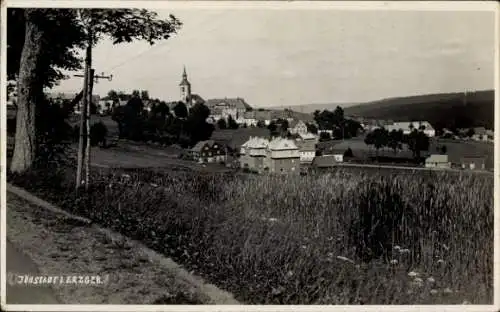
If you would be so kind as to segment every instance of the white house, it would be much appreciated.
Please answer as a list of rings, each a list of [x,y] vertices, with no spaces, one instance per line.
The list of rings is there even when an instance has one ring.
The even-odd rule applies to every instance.
[[[444,155],[432,154],[425,161],[425,167],[428,168],[434,168],[447,169],[451,168],[451,163],[448,159],[448,155]]]
[[[405,134],[410,134],[413,129],[417,129],[423,128],[423,132],[429,137],[435,137],[435,130],[429,122],[425,121],[414,121],[410,122],[395,122],[384,127],[390,132],[393,130],[397,131],[402,130],[404,135]]]
[[[301,120],[297,120],[291,119],[293,120],[289,123],[289,127],[288,130],[291,134],[306,133],[308,132],[307,125]]]

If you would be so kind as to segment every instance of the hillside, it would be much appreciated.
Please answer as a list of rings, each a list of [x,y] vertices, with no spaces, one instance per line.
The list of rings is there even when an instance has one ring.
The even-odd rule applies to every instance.
[[[319,103],[317,104],[297,105],[286,107],[289,109],[293,110],[293,111],[302,113],[307,114],[312,114],[317,110],[321,111],[326,110],[332,111],[336,109],[337,106],[344,108],[355,105],[358,105],[358,103]],[[283,108],[277,107],[270,107],[265,109],[276,110],[283,110]]]
[[[436,94],[386,99],[343,108],[346,115],[356,116],[373,119],[377,119],[401,121],[422,120],[427,120],[437,128],[441,128],[445,127],[450,128],[465,128],[479,126],[483,126],[490,129],[494,128],[494,91],[490,90],[467,93],[458,93]]]

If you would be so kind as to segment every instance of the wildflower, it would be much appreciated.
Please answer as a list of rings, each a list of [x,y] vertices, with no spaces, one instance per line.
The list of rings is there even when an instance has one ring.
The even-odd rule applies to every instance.
[[[328,241],[332,241],[334,239],[333,236],[331,236],[327,238]]]
[[[448,251],[449,249],[449,247],[445,244],[442,245],[445,250]]]
[[[306,245],[302,245],[301,248],[303,249],[307,249],[307,246]]]
[[[442,259],[440,259],[436,262],[439,264],[443,264],[444,266],[445,261]]]
[[[421,287],[423,286],[423,280],[420,278],[416,277],[413,281],[412,283],[414,286]]]
[[[293,270],[292,272],[291,270],[287,272],[287,276],[290,277],[292,277],[294,275]]]
[[[275,218],[269,218],[268,221],[271,222],[275,222],[278,220]]]
[[[392,259],[390,262],[391,264],[396,265],[398,264],[398,260],[396,259]]]
[[[416,272],[412,271],[408,273],[408,276],[413,277],[415,277],[419,274]]]
[[[430,283],[434,283],[435,281],[436,280],[432,277],[430,277],[426,280]]]
[[[450,288],[445,288],[443,291],[444,293],[449,294],[453,292]]]
[[[393,247],[393,249],[398,250],[402,249],[401,248],[401,247],[397,245]]]
[[[430,292],[433,296],[434,295],[438,293],[439,292],[435,289],[431,289]]]
[[[399,251],[401,254],[410,253],[410,250],[408,249],[400,249]]]
[[[327,252],[327,256],[330,258],[331,258],[335,255],[331,252],[329,252],[328,254]]]
[[[154,183],[150,183],[150,186],[155,187],[155,188],[159,186],[158,185]]]

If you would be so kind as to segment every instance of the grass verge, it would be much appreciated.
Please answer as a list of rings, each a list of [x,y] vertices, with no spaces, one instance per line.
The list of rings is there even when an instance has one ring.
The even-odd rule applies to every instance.
[[[62,302],[66,304],[202,304],[209,301],[195,292],[191,286],[178,280],[174,274],[151,260],[132,242],[125,240],[115,240],[97,229],[82,222],[73,220],[31,204],[11,193],[8,193],[7,226],[7,237],[35,261],[44,275],[98,275],[104,280],[108,276],[107,282],[102,285],[63,285],[55,284],[54,288]]]

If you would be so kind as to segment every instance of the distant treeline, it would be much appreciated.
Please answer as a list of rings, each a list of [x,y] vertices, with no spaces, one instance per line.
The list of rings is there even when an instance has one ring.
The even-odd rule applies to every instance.
[[[372,119],[392,120],[399,121],[427,120],[438,130],[445,128],[451,129],[477,127],[485,127],[489,129],[494,129],[494,90],[463,93],[435,94],[400,98],[394,98],[345,108],[345,114],[359,116]]]

